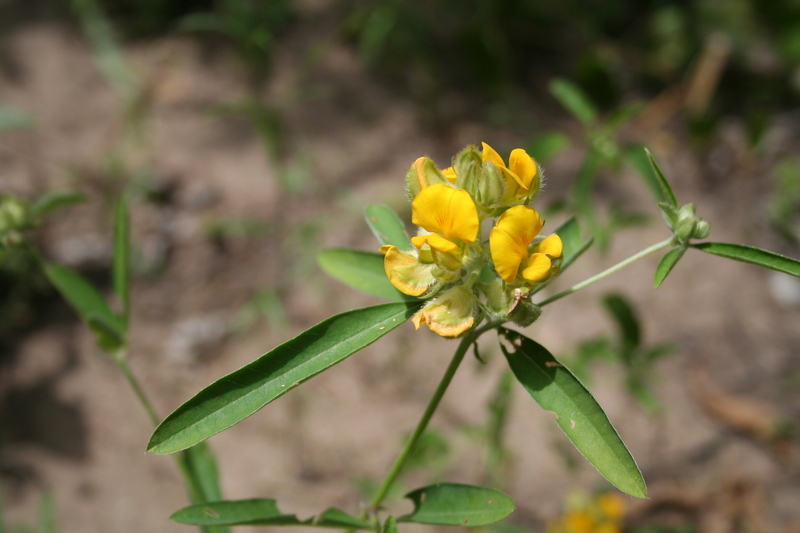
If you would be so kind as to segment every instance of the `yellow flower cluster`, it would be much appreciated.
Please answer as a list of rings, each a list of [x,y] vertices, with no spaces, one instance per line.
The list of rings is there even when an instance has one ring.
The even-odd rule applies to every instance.
[[[622,521],[625,511],[624,500],[617,494],[605,493],[588,500],[585,495],[575,495],[569,505],[570,509],[555,521],[548,524],[547,533],[622,533]]]
[[[501,156],[484,142],[480,153],[475,146],[468,146],[453,159],[453,166],[440,170],[430,158],[421,157],[411,167],[406,177],[407,188],[412,200],[412,222],[420,228],[419,234],[411,239],[413,249],[403,250],[391,245],[383,246],[385,271],[392,284],[403,293],[431,300],[412,319],[417,328],[424,324],[437,334],[447,337],[455,337],[470,329],[482,311],[493,318],[505,318],[526,326],[538,317],[538,308],[530,302],[530,291],[559,273],[563,245],[557,234],[544,238],[539,235],[544,223],[538,212],[528,205],[541,189],[541,172],[535,161],[522,148],[511,151],[508,166]],[[482,238],[481,230],[486,219],[497,219],[486,240]]]

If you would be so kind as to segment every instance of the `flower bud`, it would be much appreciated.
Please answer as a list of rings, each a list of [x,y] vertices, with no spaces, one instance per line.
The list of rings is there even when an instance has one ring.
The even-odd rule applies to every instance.
[[[407,173],[406,178],[406,189],[408,194],[412,199],[423,189],[431,185],[439,183],[448,183],[448,181],[437,167],[433,160],[428,157],[421,157],[416,160]]]
[[[704,239],[708,237],[710,233],[710,225],[706,220],[698,219],[694,231],[693,238],[698,239]]]
[[[540,307],[532,302],[529,298],[522,298],[508,316],[509,319],[521,327],[527,327],[537,320],[540,316],[542,311]]]
[[[689,241],[694,235],[696,227],[697,220],[693,218],[687,218],[679,221],[675,232],[675,236],[680,243],[685,243]]]

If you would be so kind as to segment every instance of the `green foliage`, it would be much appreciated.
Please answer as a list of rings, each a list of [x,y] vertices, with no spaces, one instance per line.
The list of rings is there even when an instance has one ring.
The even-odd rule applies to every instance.
[[[338,509],[331,508],[316,516],[301,521],[295,514],[284,514],[280,512],[274,499],[248,499],[248,500],[208,502],[183,508],[172,515],[170,519],[182,524],[210,526],[230,526],[241,525],[254,526],[261,525],[284,526],[311,526],[331,528],[360,529],[373,529],[373,525],[350,515]]]
[[[662,258],[657,267],[654,277],[654,282],[653,284],[654,288],[658,288],[663,282],[686,251],[686,247],[678,247],[667,252]]]
[[[290,390],[370,344],[404,322],[419,308],[419,304],[391,303],[341,313],[324,321],[267,353],[253,362],[211,384],[168,416],[155,431],[148,445],[148,451],[160,454],[172,453],[198,443],[246,418]]]
[[[501,344],[502,349],[516,378],[542,408],[555,413],[557,424],[581,453],[606,479],[623,492],[642,498],[646,497],[646,486],[637,465],[600,406],[578,380],[543,347],[530,339],[510,330],[500,329],[500,333],[511,345]]]
[[[322,270],[332,277],[351,287],[371,295],[390,301],[412,301],[418,299],[404,294],[398,290],[389,282],[384,269],[384,258],[383,254],[353,250],[344,248],[335,248],[321,251],[318,255],[317,259]]]
[[[754,247],[739,244],[715,242],[704,242],[706,243],[692,244],[691,247],[711,254],[785,273],[796,277],[800,277],[800,261],[779,254]]]
[[[510,514],[515,508],[513,501],[503,493],[494,489],[461,484],[441,483],[412,491],[405,496],[414,502],[414,512],[396,519],[400,522],[413,522],[417,523],[474,527],[490,524],[501,520]]]
[[[393,245],[403,251],[408,251],[413,249],[410,239],[406,231],[403,223],[395,213],[389,208],[383,205],[376,204],[367,207],[365,211],[365,218],[371,230],[381,245]]]

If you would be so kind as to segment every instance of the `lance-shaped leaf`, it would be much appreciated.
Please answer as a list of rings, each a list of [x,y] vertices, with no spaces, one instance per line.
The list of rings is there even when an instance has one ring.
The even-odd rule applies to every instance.
[[[418,299],[411,296],[405,295],[394,287],[389,280],[384,269],[384,258],[383,254],[340,248],[322,250],[317,257],[318,263],[323,270],[332,277],[351,287],[371,295],[392,301],[413,301]]]
[[[568,267],[590,247],[593,242],[592,238],[586,241],[582,240],[580,226],[574,217],[571,217],[554,231],[562,239],[563,247],[563,259],[561,267],[561,272],[565,271]]]
[[[207,502],[186,507],[173,514],[170,518],[179,523],[190,525],[210,526],[263,525],[288,526],[311,526],[331,528],[366,529],[373,529],[372,524],[352,516],[336,508],[330,508],[319,515],[305,520],[299,520],[295,514],[285,514],[280,512],[274,499],[249,499],[247,500]]]
[[[739,244],[715,242],[707,242],[692,245],[692,247],[705,252],[746,263],[774,270],[795,276],[800,278],[800,261],[779,254],[754,247]]]
[[[626,147],[623,151],[623,155],[630,163],[634,168],[639,176],[650,190],[655,198],[657,202],[667,202],[668,200],[664,192],[661,181],[651,161],[652,157],[644,146],[633,144]]]
[[[672,189],[668,181],[661,170],[650,151],[645,147],[645,151],[657,179],[666,203],[672,207],[677,209],[679,205]]]
[[[568,80],[557,78],[551,81],[549,85],[549,91],[571,114],[585,124],[589,125],[595,123],[597,119],[597,111],[594,105],[580,88]]]
[[[192,477],[192,482],[199,490],[204,501],[215,501],[223,499],[219,479],[219,473],[216,459],[210,447],[204,441],[183,451],[180,455],[179,459],[182,463],[186,471]]]
[[[508,516],[515,508],[513,501],[505,494],[495,489],[461,484],[441,483],[418,489],[407,494],[406,497],[412,500],[415,508],[413,512],[396,520],[400,522],[462,526],[479,526],[494,523]]]
[[[148,443],[148,452],[162,454],[172,453],[193,445],[239,422],[290,390],[370,344],[401,324],[419,309],[420,303],[389,303],[350,311],[329,318],[269,352],[249,364],[211,384],[168,416],[158,427]]]
[[[44,216],[62,208],[79,203],[86,202],[86,197],[84,194],[72,191],[64,191],[45,194],[32,203],[30,207],[31,215],[36,218]]]
[[[414,249],[403,223],[393,210],[384,205],[378,204],[374,204],[367,207],[365,211],[365,218],[371,230],[381,245],[393,245],[403,251],[409,251]]]
[[[514,331],[499,329],[500,334],[507,339],[511,346],[500,345],[516,378],[543,409],[554,412],[557,416],[557,423],[574,445],[607,480],[622,491],[640,498],[646,497],[646,486],[636,463],[598,403],[583,385],[541,345]]]
[[[679,247],[671,250],[664,255],[658,265],[654,277],[654,288],[658,288],[681,258],[686,251],[686,247]]]

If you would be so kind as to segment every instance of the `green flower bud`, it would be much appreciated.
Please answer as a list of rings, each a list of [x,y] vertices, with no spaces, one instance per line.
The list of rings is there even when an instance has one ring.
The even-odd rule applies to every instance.
[[[689,219],[694,218],[696,213],[696,207],[692,202],[683,206],[678,210],[677,215],[678,221],[681,221]]]
[[[509,319],[521,327],[527,327],[537,320],[541,314],[541,308],[537,305],[527,298],[522,298],[508,316]]]
[[[443,174],[437,167],[433,160],[428,157],[419,157],[410,168],[406,175],[406,189],[408,194],[412,199],[423,189],[431,185],[439,183],[449,183]]]
[[[693,238],[698,239],[704,239],[708,237],[710,233],[710,224],[706,221],[701,219],[697,219],[697,222],[693,236]]]
[[[696,227],[697,220],[693,218],[690,218],[679,221],[677,228],[675,232],[675,236],[681,244],[688,242],[694,235]]]

